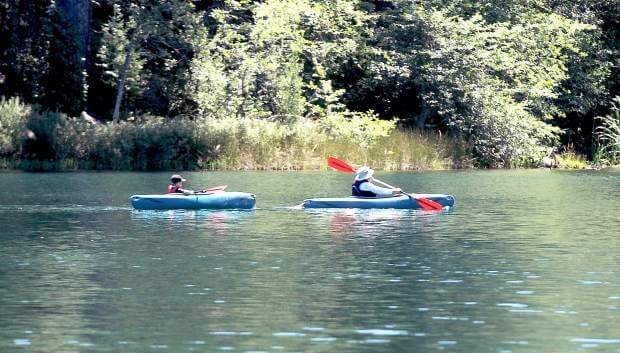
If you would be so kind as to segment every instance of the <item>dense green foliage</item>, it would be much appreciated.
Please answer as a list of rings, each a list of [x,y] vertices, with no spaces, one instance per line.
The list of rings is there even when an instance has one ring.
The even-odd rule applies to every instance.
[[[0,101],[0,156],[7,157],[14,155],[18,152],[18,148],[21,144],[21,135],[23,131],[25,131],[27,119],[31,113],[31,108],[20,103],[19,99],[13,98],[8,100],[2,99]]]
[[[470,166],[468,145],[430,133],[423,135],[395,128],[394,122],[379,120],[370,115],[351,118],[333,116],[329,119],[318,121],[302,118],[284,125],[279,120],[254,118],[190,119],[169,120],[145,115],[136,121],[99,123],[79,118],[71,118],[61,113],[41,110],[39,106],[30,107],[14,99],[0,101],[0,114],[3,123],[0,127],[0,168],[9,166],[32,170],[102,169],[125,170],[155,170],[211,168],[224,169],[324,169],[326,156],[333,153],[387,169],[443,169]]]
[[[262,120],[274,131],[280,129],[294,135],[299,127],[311,123],[313,131],[344,137],[360,146],[358,159],[366,158],[380,145],[388,146],[395,118],[402,127],[433,130],[455,141],[465,141],[478,166],[503,167],[539,165],[550,148],[566,145],[592,157],[604,153],[606,162],[617,161],[609,131],[611,118],[599,120],[596,116],[615,116],[611,97],[618,96],[620,2],[616,0],[550,0],[483,2],[468,0],[382,1],[344,0],[129,0],[82,0],[39,2],[9,0],[0,5],[0,29],[9,40],[0,42],[0,97],[20,97],[26,104],[35,104],[31,110],[12,99],[3,101],[0,130],[0,152],[4,158],[40,160],[46,143],[51,151],[46,157],[87,161],[98,168],[118,168],[112,161],[123,161],[122,169],[195,168],[218,158],[197,146],[213,145],[202,138],[224,126],[263,131]],[[89,127],[86,122],[63,115],[77,116],[84,110],[102,122],[114,120],[119,126],[99,123]],[[172,147],[191,136],[192,143],[182,151]]]

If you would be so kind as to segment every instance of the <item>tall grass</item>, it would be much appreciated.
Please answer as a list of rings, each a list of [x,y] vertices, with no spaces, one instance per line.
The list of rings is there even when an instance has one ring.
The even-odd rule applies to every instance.
[[[599,154],[601,164],[609,164],[611,165],[620,164],[620,96],[616,96],[612,101],[611,111],[608,115],[598,118],[601,124],[596,128],[595,132],[601,144]]]
[[[0,131],[3,153],[0,157],[0,168],[16,168],[30,170],[64,170],[87,169],[130,170],[184,170],[207,169],[230,170],[282,170],[325,169],[327,155],[335,155],[354,164],[367,164],[379,169],[394,170],[444,169],[472,167],[471,149],[464,143],[431,132],[420,132],[395,128],[394,122],[381,121],[370,115],[346,116],[333,116],[329,119],[317,120],[295,117],[285,120],[279,119],[167,119],[149,116],[130,122],[99,124],[53,112],[41,111],[36,107],[30,108],[13,100],[0,102],[1,127],[11,126]],[[15,114],[21,114],[19,119],[5,119]]]
[[[250,119],[238,120],[210,120],[200,131],[207,136],[203,139],[213,141],[215,136],[219,142],[214,146],[218,153],[210,164],[217,169],[264,169],[287,170],[313,170],[326,168],[326,160],[329,155],[335,155],[354,164],[367,164],[379,169],[393,170],[447,169],[471,167],[473,163],[469,147],[464,143],[433,133],[399,129],[391,129],[372,136],[353,136],[345,132],[336,133],[326,129],[322,122],[303,119],[285,125],[267,120]]]

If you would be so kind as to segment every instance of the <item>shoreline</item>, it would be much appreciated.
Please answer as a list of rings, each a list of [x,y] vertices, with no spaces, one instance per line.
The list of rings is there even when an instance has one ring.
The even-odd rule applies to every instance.
[[[84,168],[76,167],[76,162],[72,160],[58,161],[22,161],[16,162],[0,159],[0,172],[52,173],[93,172],[118,172],[141,173],[190,172],[321,172],[330,170],[326,162],[322,165],[311,163],[303,163],[306,167],[294,168],[296,167],[265,166],[233,168],[222,168],[212,167],[193,169],[155,169],[151,170],[131,169],[93,168]],[[484,168],[472,166],[461,168],[425,168],[421,167],[388,169],[377,167],[370,165],[376,172],[401,173],[430,172],[471,171],[486,170],[490,171],[507,170],[543,170],[574,171],[582,170],[593,171],[620,170],[620,165],[606,166],[598,166],[590,164],[578,168],[562,167],[547,168],[543,167],[492,168]],[[15,165],[15,163],[22,164],[22,167]],[[314,167],[307,167],[310,165]]]

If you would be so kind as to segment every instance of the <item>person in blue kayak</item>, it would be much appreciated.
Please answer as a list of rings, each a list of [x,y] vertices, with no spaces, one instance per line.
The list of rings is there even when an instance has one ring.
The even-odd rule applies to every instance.
[[[372,183],[373,179],[372,176],[374,174],[374,170],[366,166],[364,166],[358,169],[357,169],[354,181],[352,185],[352,195],[360,197],[383,197],[401,193],[403,191],[399,188],[386,188],[380,187]]]
[[[190,194],[195,192],[192,190],[183,189],[181,184],[187,180],[185,179],[180,175],[175,174],[171,176],[170,180],[170,184],[168,187],[168,193],[177,193]]]

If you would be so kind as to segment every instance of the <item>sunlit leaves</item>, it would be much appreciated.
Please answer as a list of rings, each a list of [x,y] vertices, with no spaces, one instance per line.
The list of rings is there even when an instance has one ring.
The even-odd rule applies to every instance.
[[[582,49],[586,32],[593,30],[593,26],[577,22],[553,13],[510,5],[506,12],[515,11],[506,17],[489,16],[490,12],[465,14],[450,6],[443,8],[428,3],[424,6],[417,6],[399,1],[398,8],[380,16],[384,24],[376,34],[374,41],[386,53],[389,60],[374,56],[372,61],[383,61],[382,66],[375,63],[368,67],[373,76],[393,77],[391,84],[397,93],[400,87],[414,86],[422,105],[418,118],[433,114],[441,119],[453,133],[470,139],[482,165],[501,166],[536,164],[543,154],[545,144],[556,143],[559,130],[549,125],[549,121],[564,114],[563,106],[558,103],[564,92],[564,83],[571,78],[569,67],[573,58],[586,56]],[[379,83],[366,80],[371,85],[384,85]],[[396,101],[404,98],[396,95]]]
[[[223,7],[212,11],[211,18],[214,23],[214,33],[204,32],[196,45],[199,50],[193,61],[192,68],[193,87],[192,96],[197,100],[201,116],[224,116],[251,117],[321,115],[326,112],[345,109],[340,101],[343,91],[333,88],[330,77],[359,45],[359,37],[363,34],[364,14],[356,9],[350,1],[320,1],[294,0],[278,1],[272,0],[259,3],[245,4],[228,0]]]

